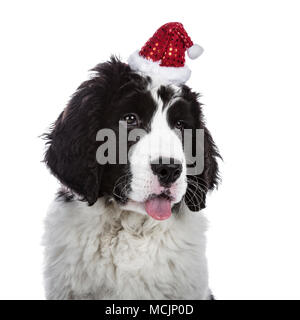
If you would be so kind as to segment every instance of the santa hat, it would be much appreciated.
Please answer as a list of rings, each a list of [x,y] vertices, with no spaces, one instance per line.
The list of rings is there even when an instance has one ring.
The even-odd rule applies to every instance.
[[[132,69],[155,78],[159,78],[162,82],[170,84],[181,84],[186,82],[190,77],[191,71],[185,63],[185,52],[186,50],[190,59],[195,59],[203,53],[203,48],[198,45],[193,43],[181,23],[176,22],[172,22],[164,25],[158,29],[155,33],[146,43],[141,50],[133,53],[128,59],[128,63]]]

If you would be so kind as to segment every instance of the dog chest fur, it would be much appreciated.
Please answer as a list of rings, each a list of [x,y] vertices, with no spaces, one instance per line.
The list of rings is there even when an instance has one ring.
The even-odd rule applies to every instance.
[[[88,206],[86,202],[79,201],[63,202],[59,200],[55,200],[50,207],[46,221],[46,231],[44,238],[46,266],[45,275],[46,294],[48,299],[208,299],[210,294],[208,287],[208,279],[205,252],[205,242],[206,220],[201,212],[191,212],[183,203],[178,214],[173,214],[171,218],[165,221],[157,221],[145,215],[133,212],[123,211],[113,204],[106,206],[104,198],[100,198],[93,206]]]

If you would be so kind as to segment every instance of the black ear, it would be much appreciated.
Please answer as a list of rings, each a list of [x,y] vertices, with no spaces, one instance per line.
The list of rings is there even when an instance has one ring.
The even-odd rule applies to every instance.
[[[49,146],[45,156],[45,162],[55,176],[65,185],[70,189],[79,195],[91,205],[96,202],[100,194],[100,180],[102,175],[103,167],[98,164],[96,160],[96,152],[98,145],[96,139],[97,131],[104,127],[106,105],[107,106],[113,97],[115,92],[121,85],[120,80],[126,81],[126,77],[130,72],[130,68],[116,58],[112,57],[110,61],[98,65],[92,70],[94,74],[92,78],[81,85],[72,97],[68,105],[58,118],[53,127],[51,132],[45,135]]]
[[[49,147],[45,155],[45,162],[55,176],[65,185],[88,201],[90,205],[96,202],[99,192],[99,180],[101,176],[101,168],[96,161],[96,140],[97,124],[94,119],[96,119],[101,105],[101,94],[97,94],[97,90],[92,80],[86,82],[81,85],[71,99],[68,105],[56,121],[51,132],[45,136],[48,140]]]
[[[218,167],[217,158],[220,157],[219,153],[210,133],[205,127],[204,130],[204,167],[203,172],[199,175],[188,175],[188,187],[187,192],[185,197],[185,201],[187,205],[191,211],[198,211],[206,207],[206,195],[209,190],[213,190],[218,184],[219,179],[218,172]]]

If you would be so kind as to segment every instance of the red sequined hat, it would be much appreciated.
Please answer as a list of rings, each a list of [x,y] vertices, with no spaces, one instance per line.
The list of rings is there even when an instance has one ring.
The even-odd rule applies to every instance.
[[[202,47],[193,43],[181,23],[176,22],[172,22],[166,24],[159,28],[151,38],[145,44],[140,51],[136,51],[129,57],[128,62],[132,69],[139,71],[152,77],[153,78],[159,78],[160,82],[167,83],[180,84],[186,82],[190,77],[191,72],[185,63],[185,51],[187,50],[188,55],[191,59],[195,59],[201,55],[203,51]]]

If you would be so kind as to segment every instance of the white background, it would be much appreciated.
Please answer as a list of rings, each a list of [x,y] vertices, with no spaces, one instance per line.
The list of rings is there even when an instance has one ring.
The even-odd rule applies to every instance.
[[[218,299],[300,299],[300,239],[299,172],[300,154],[299,150],[300,90],[299,1],[254,1],[213,1],[77,1],[2,1],[0,7],[0,89],[1,122],[0,129],[1,148],[0,185],[1,190],[0,223],[0,299],[43,299],[41,236],[43,232],[43,220],[58,185],[42,163],[44,143],[39,137],[57,117],[78,85],[87,78],[88,70],[114,53],[126,59],[129,54],[143,45],[159,26],[170,21],[182,21],[193,41],[205,47],[205,53],[196,61],[187,61],[192,70],[192,77],[188,84],[202,93],[207,122],[224,159],[222,166],[222,185],[209,198],[206,213],[210,221],[208,236],[208,252],[211,288]]]

